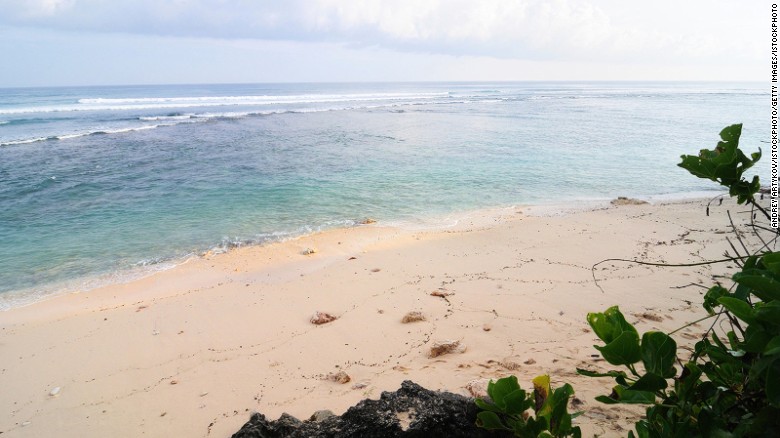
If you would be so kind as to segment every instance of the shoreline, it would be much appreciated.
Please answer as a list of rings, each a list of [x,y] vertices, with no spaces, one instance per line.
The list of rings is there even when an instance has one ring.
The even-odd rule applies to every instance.
[[[591,265],[606,258],[620,257],[669,262],[717,258],[727,246],[729,200],[704,216],[705,199],[654,204],[615,206],[554,216],[533,216],[514,208],[498,216],[475,216],[449,229],[416,231],[376,226],[336,229],[275,244],[247,247],[190,262],[132,282],[59,297],[0,313],[1,408],[8,414],[0,420],[2,436],[184,436],[228,436],[239,429],[253,410],[275,419],[285,411],[303,420],[321,408],[340,413],[359,400],[397,389],[403,380],[413,380],[429,389],[471,394],[488,381],[514,373],[526,389],[535,375],[549,373],[556,387],[566,381],[574,386],[584,414],[577,419],[585,434],[617,434],[631,425],[638,410],[620,405],[608,410],[592,399],[610,390],[610,380],[577,377],[575,367],[605,367],[593,356],[595,340],[584,315],[618,304],[639,330],[672,330],[705,313],[697,304],[702,295],[691,283],[713,284],[713,276],[728,271],[728,267],[662,268],[615,263],[599,267],[596,273],[603,293],[592,283]],[[429,358],[433,342],[459,340],[465,351]],[[679,343],[694,342],[705,327],[694,325],[680,332]],[[315,312],[327,312],[339,318],[321,326],[308,321]],[[421,312],[426,320],[404,324],[401,319],[411,311]],[[351,380],[342,384],[328,377],[344,371]]]
[[[222,247],[217,246],[180,257],[166,257],[157,262],[146,264],[139,262],[136,266],[88,276],[66,279],[59,282],[0,292],[0,315],[6,312],[53,299],[65,295],[89,293],[95,290],[135,282],[207,256],[219,255],[254,247],[260,247],[293,241],[336,230],[348,230],[369,225],[411,232],[440,232],[457,226],[461,221],[479,218],[489,222],[494,215],[500,217],[503,211],[522,209],[526,214],[539,216],[564,215],[608,207],[612,198],[592,198],[529,204],[514,204],[455,211],[447,213],[421,217],[416,220],[383,220],[376,223],[369,217],[372,222],[368,224],[352,219],[353,224],[346,226],[325,227],[314,231],[291,235],[261,242],[249,242]],[[633,198],[644,200],[653,205],[671,202],[681,202],[714,196],[725,192],[711,191],[696,191],[654,195],[638,195]]]

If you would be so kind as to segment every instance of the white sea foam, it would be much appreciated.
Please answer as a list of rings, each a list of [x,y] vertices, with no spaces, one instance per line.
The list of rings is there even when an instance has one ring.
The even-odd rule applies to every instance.
[[[93,132],[93,134],[115,134],[131,132],[148,130],[153,129],[164,126],[171,126],[174,124],[156,124],[154,125],[147,125],[136,127],[123,128],[117,129],[98,131]]]
[[[117,271],[60,281],[40,286],[0,293],[0,312],[27,306],[42,301],[66,294],[74,294],[88,291],[108,285],[121,284],[126,283],[163,271],[173,268],[188,261],[193,255],[189,255],[179,259],[151,261],[147,263],[140,263],[134,267]]]
[[[430,92],[428,93],[376,93],[354,94],[315,94],[293,95],[255,95],[233,96],[210,96],[188,97],[159,97],[137,98],[89,98],[81,99],[77,102],[84,104],[113,105],[160,103],[215,103],[236,102],[241,104],[248,103],[282,103],[297,102],[304,103],[328,101],[363,100],[410,99],[428,98],[438,96],[447,96],[446,92]]]
[[[178,115],[154,116],[143,116],[138,118],[139,120],[144,121],[161,121],[172,120],[176,121],[181,120],[188,120],[192,118],[196,114],[182,114]]]
[[[64,140],[81,137],[88,135],[90,135],[90,133],[76,133],[72,134],[60,135],[52,139]]]
[[[1,120],[0,121],[0,125],[3,125],[11,123],[9,122],[11,121]]]
[[[37,137],[33,138],[16,140],[11,140],[5,141],[0,143],[0,147],[3,146],[8,146],[24,144],[33,143],[41,141],[45,141],[49,139],[48,137]]]
[[[46,137],[36,137],[27,139],[15,140],[11,140],[0,142],[0,147],[40,142],[45,141],[67,140],[86,136],[95,135],[119,134],[123,133],[148,130],[166,126],[172,126],[176,123],[160,123],[162,124],[147,125],[132,127],[112,129],[98,129],[82,132],[72,133]]]
[[[316,94],[281,96],[224,96],[186,97],[124,98],[114,99],[108,98],[80,99],[76,105],[41,106],[0,109],[0,115],[13,115],[35,113],[73,112],[78,111],[113,111],[136,110],[173,109],[205,107],[236,106],[260,106],[294,104],[316,104],[350,102],[422,100],[448,97],[447,93],[376,93],[372,94]]]
[[[434,104],[467,104],[477,102],[473,100],[446,100],[442,101],[430,100],[415,100],[410,102],[393,102],[373,104],[366,104],[300,108],[294,109],[283,109],[255,111],[241,111],[211,112],[156,116],[142,116],[137,119],[142,122],[162,121],[166,123],[147,124],[139,126],[112,129],[104,128],[98,128],[82,132],[55,135],[47,137],[36,137],[28,139],[17,139],[4,141],[0,140],[0,146],[7,146],[53,140],[65,140],[99,134],[118,134],[137,131],[141,131],[184,124],[201,122],[218,119],[237,119],[256,116],[264,116],[289,113],[302,114],[337,111],[360,110],[366,110]],[[486,102],[499,102],[499,100],[491,99]]]

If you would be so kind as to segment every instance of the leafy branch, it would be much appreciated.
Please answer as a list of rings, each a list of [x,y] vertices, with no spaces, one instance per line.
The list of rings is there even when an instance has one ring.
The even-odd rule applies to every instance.
[[[750,251],[728,212],[729,222],[739,245],[728,239],[733,254],[726,253],[726,259],[685,265],[691,266],[732,261],[741,269],[732,276],[734,284],[728,289],[718,284],[708,289],[704,296],[702,305],[710,317],[717,317],[701,340],[695,344],[692,357],[684,362],[678,358],[671,334],[644,333],[641,344],[637,335],[614,338],[610,333],[636,331],[622,317],[617,307],[610,308],[603,314],[589,314],[588,319],[604,346],[596,346],[609,363],[635,371],[637,363],[642,362],[644,371],[632,380],[624,378],[620,371],[601,373],[578,369],[582,375],[614,377],[617,384],[610,395],[596,398],[605,403],[648,403],[645,417],[636,424],[636,435],[630,431],[629,437],[649,438],[679,436],[769,436],[780,428],[780,253],[773,252],[770,245],[776,238],[768,242],[762,238],[760,231],[768,230],[777,235],[777,231],[756,223],[755,211],[769,220],[770,214],[755,199],[761,188],[758,175],[746,180],[743,174],[761,158],[760,151],[748,156],[738,148],[742,125],[731,125],[720,132],[721,139],[713,150],[701,150],[698,156],[684,155],[679,165],[698,177],[712,180],[728,188],[730,196],[736,197],[737,203],[751,206],[751,229],[761,243],[758,250]],[[715,332],[717,318],[722,318],[728,324],[724,334]],[[604,351],[623,353],[616,359],[610,360]],[[669,354],[674,356],[670,368],[659,367],[658,363],[668,364]],[[647,335],[655,337],[658,342],[645,344]],[[679,370],[673,365],[679,363]]]
[[[569,383],[553,391],[548,374],[536,377],[533,381],[534,391],[529,393],[523,390],[519,385],[516,377],[512,376],[500,379],[496,382],[490,381],[487,390],[490,400],[476,399],[476,405],[484,410],[478,414],[477,425],[486,429],[513,432],[515,436],[525,438],[568,437],[581,438],[580,427],[572,427],[572,418],[580,414],[570,414],[567,409],[569,399],[575,392]],[[534,417],[529,414],[530,410],[534,411]]]
[[[610,404],[624,403],[648,405],[644,416],[629,433],[629,438],[777,436],[780,425],[780,254],[772,249],[780,234],[765,223],[757,222],[757,215],[769,220],[770,214],[755,198],[761,192],[758,175],[746,180],[744,173],[761,159],[761,151],[747,155],[738,148],[743,125],[737,124],[722,129],[719,142],[713,150],[702,149],[698,156],[684,155],[679,165],[697,177],[709,179],[726,187],[739,204],[750,205],[750,228],[761,243],[752,251],[728,213],[730,224],[739,246],[728,240],[732,252],[723,259],[703,262],[672,264],[623,259],[606,259],[592,266],[592,275],[596,285],[595,267],[609,261],[620,261],[653,266],[697,266],[734,261],[741,270],[732,275],[733,283],[728,289],[719,284],[710,287],[704,295],[702,305],[709,315],[687,325],[715,318],[701,340],[695,344],[690,359],[684,360],[679,357],[677,344],[671,336],[682,328],[666,333],[651,331],[641,334],[627,321],[617,306],[586,315],[588,323],[603,344],[594,346],[609,364],[624,368],[603,371],[576,369],[580,375],[597,378],[609,377],[616,381],[610,393],[596,398],[600,402]],[[490,384],[488,392],[494,403],[478,400],[478,406],[486,410],[479,414],[478,424],[485,428],[511,431],[521,437],[580,436],[579,428],[571,427],[571,416],[566,410],[566,403],[574,391],[568,384],[553,392],[554,408],[541,409],[533,397],[520,389],[514,376]],[[760,235],[769,231],[775,236],[768,241]],[[534,405],[536,417],[530,417],[527,411]],[[727,328],[715,330],[719,320]]]

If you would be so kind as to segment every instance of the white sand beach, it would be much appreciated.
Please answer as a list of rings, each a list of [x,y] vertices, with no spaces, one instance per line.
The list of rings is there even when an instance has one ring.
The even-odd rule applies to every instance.
[[[737,222],[750,219],[729,201],[705,214],[706,199],[665,203],[612,206],[562,214],[538,215],[539,208],[520,208],[471,215],[449,229],[418,231],[383,227],[381,223],[325,232],[271,245],[244,248],[194,259],[175,268],[136,281],[64,296],[0,313],[0,431],[3,437],[130,437],[147,436],[228,437],[256,410],[273,419],[285,412],[304,419],[320,408],[340,413],[363,398],[374,398],[410,379],[428,388],[468,394],[491,380],[514,373],[526,387],[537,374],[550,374],[554,385],[569,381],[575,388],[584,435],[624,435],[638,410],[602,406],[592,398],[610,391],[612,381],[577,376],[575,367],[606,369],[592,345],[598,342],[584,316],[617,304],[641,332],[652,329],[671,331],[706,314],[700,306],[703,289],[692,284],[713,285],[713,276],[730,273],[729,264],[681,268],[662,268],[619,262],[603,263],[595,269],[596,284],[590,267],[605,258],[620,258],[672,263],[686,263],[721,258],[728,245],[728,208]],[[434,342],[459,341],[460,351],[432,358],[429,353]],[[698,338],[707,327],[705,322],[676,333],[680,345]],[[318,326],[309,321],[318,310],[338,318]],[[412,310],[422,313],[424,320],[404,324],[401,319]],[[328,377],[342,371],[350,377],[346,383]]]

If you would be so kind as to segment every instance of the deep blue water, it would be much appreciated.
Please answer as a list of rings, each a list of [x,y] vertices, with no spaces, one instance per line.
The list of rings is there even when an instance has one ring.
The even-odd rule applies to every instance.
[[[0,310],[52,292],[82,288],[130,271],[157,268],[206,250],[278,239],[331,227],[348,226],[368,216],[387,223],[410,223],[459,211],[518,204],[559,203],[573,200],[683,193],[714,189],[713,184],[694,178],[676,166],[681,154],[713,147],[723,126],[744,122],[743,145],[750,152],[761,146],[768,153],[768,89],[761,84],[717,83],[428,83],[424,84],[353,84],[215,85],[0,89]],[[767,158],[757,170],[765,181],[769,173]]]

